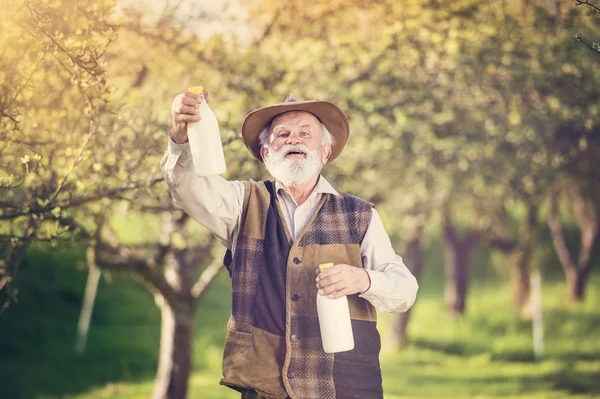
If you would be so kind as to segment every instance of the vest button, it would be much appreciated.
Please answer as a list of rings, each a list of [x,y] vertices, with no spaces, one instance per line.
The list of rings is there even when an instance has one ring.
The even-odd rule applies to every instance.
[[[298,341],[298,339],[296,335],[294,333],[290,338],[292,342],[294,342]]]
[[[293,379],[295,377],[295,373],[293,371],[289,371],[288,374],[288,378]]]
[[[296,301],[301,297],[297,294],[292,294],[291,298],[293,302],[294,301]]]
[[[293,259],[293,263],[297,265],[301,263],[301,260],[297,257],[296,257]]]

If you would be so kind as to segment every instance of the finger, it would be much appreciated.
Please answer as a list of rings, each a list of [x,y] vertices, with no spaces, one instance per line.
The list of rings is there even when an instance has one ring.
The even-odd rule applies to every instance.
[[[175,117],[175,121],[178,122],[196,122],[200,121],[200,117],[197,115],[181,114],[177,114]]]
[[[173,115],[177,113],[178,113],[182,106],[187,106],[195,108],[197,108],[197,104],[198,104],[197,100],[187,97],[180,95],[173,101],[171,111]]]
[[[322,295],[328,295],[332,294],[336,292],[347,288],[347,285],[343,282],[338,282],[325,287],[320,289],[319,292]]]
[[[338,267],[338,265],[330,267],[322,270],[320,276],[323,278],[325,278],[332,275],[340,273],[343,269],[342,267]]]
[[[187,90],[184,94],[184,98],[187,98],[185,97],[195,100],[197,100],[200,96],[197,94],[192,93],[188,91]]]
[[[191,114],[193,115],[198,114],[198,109],[194,106],[180,104],[176,107],[175,112],[177,114]]]
[[[316,280],[317,282],[317,286],[321,288],[325,288],[331,285],[343,280],[345,278],[344,277],[342,273],[338,273],[324,278],[320,276],[318,276]]]
[[[332,299],[336,299],[344,296],[351,295],[352,293],[350,289],[346,288],[343,289],[328,295],[328,298]]]
[[[208,97],[208,93],[209,95],[208,91],[204,90],[203,90],[202,94],[203,94],[204,99],[207,99]]]
[[[193,98],[185,96],[183,96],[182,95],[180,103],[179,101],[177,105],[182,104],[190,106],[195,106],[198,102],[198,98]]]

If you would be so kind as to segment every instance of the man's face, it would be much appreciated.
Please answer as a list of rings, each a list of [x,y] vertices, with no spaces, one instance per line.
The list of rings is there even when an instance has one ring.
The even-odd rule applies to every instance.
[[[317,174],[326,162],[331,153],[331,145],[322,146],[322,133],[320,121],[312,114],[300,111],[292,111],[280,115],[272,120],[268,146],[262,148],[261,153],[266,166],[270,173],[279,180],[288,185],[292,183],[304,183]]]

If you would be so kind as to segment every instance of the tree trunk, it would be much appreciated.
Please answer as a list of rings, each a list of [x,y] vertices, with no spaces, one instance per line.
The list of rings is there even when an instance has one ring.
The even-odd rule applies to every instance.
[[[519,236],[517,241],[501,238],[494,237],[490,239],[488,243],[490,247],[501,251],[505,256],[510,267],[511,281],[514,308],[518,311],[527,319],[531,317],[530,308],[530,278],[529,273],[531,256],[533,248],[533,243],[527,239],[527,234],[522,232]]]
[[[513,302],[516,309],[524,316],[528,317],[530,304],[530,286],[529,267],[529,263],[522,254],[518,254],[518,258],[514,264],[512,275],[512,280]]]
[[[472,231],[464,239],[460,239],[456,230],[450,218],[446,217],[444,224],[444,261],[446,273],[445,294],[445,303],[448,311],[454,315],[460,315],[464,314],[466,307],[466,299],[468,291],[468,282],[469,278],[468,267],[468,262],[471,252],[479,238],[479,233]]]
[[[167,300],[160,294],[156,294],[156,302],[161,311],[161,337],[158,368],[154,389],[153,399],[185,399],[187,394],[189,376],[191,371],[196,302],[190,292],[200,261],[190,265],[186,260],[187,247],[180,249],[173,249],[171,254],[165,255],[163,263],[165,279],[176,295],[176,299]],[[182,211],[164,213],[161,243],[166,247],[171,241],[173,232],[181,232],[189,216]]]
[[[530,276],[530,265],[532,257],[535,239],[535,232],[538,221],[538,207],[534,202],[535,198],[529,198],[525,203],[527,206],[527,216],[525,221],[521,225],[517,238],[514,240],[508,237],[505,224],[502,220],[499,224],[500,233],[490,230],[486,237],[488,245],[492,248],[500,251],[505,255],[508,264],[510,268],[513,303],[516,309],[526,319],[531,319]],[[500,216],[502,219],[507,217],[506,213]]]
[[[158,370],[155,382],[153,399],[185,399],[187,394],[189,376],[191,371],[192,362],[194,327],[195,322],[194,315],[194,302],[191,297],[189,301],[183,301],[175,307],[164,300],[162,296],[158,296],[157,301],[161,311],[161,337]]]
[[[30,217],[24,229],[23,235],[13,237],[16,241],[7,241],[6,247],[0,246],[0,313],[9,306],[12,302],[16,301],[17,289],[12,289],[10,284],[12,280],[16,275],[25,255],[27,249],[35,237],[37,229],[43,219]]]
[[[589,268],[585,270],[576,270],[572,269],[568,271],[566,278],[568,290],[568,303],[573,304],[578,302],[582,302],[585,298],[585,290],[587,283],[587,273],[590,269]]]
[[[392,325],[391,343],[392,349],[401,349],[407,346],[408,340],[407,329],[414,306],[412,308],[401,314],[395,319]],[[423,228],[421,228],[416,238],[413,239],[409,244],[405,255],[406,265],[417,280],[419,279],[422,271],[422,252],[421,241]]]
[[[538,206],[530,203],[528,206],[527,218],[521,228],[518,240],[518,252],[513,267],[512,279],[513,293],[513,302],[516,308],[525,319],[530,319],[532,315],[531,311],[530,284],[530,266],[534,244],[535,236],[535,230],[537,223]]]
[[[445,303],[448,311],[454,315],[460,315],[464,314],[466,307],[466,299],[468,288],[468,260],[469,254],[464,247],[458,244],[454,245],[450,244],[446,244],[445,266],[446,272],[445,297]]]
[[[550,199],[550,209],[548,223],[552,236],[554,246],[566,276],[568,291],[568,304],[571,306],[583,300],[591,266],[592,254],[598,236],[599,226],[599,212],[596,208],[597,204],[586,197],[584,192],[576,190],[571,190],[570,195],[571,204],[575,218],[578,222],[581,233],[581,243],[578,256],[571,253],[569,249],[559,216],[559,192],[552,192]]]

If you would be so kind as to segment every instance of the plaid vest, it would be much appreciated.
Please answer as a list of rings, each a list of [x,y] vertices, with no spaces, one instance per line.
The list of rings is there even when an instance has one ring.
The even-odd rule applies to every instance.
[[[376,311],[370,303],[356,295],[348,296],[355,346],[352,351],[330,354],[323,352],[316,307],[315,271],[320,263],[342,263],[362,267],[360,246],[370,222],[372,204],[347,194],[334,195],[324,194],[314,213],[293,244],[277,201],[273,182],[248,181],[246,185],[240,227],[233,254],[225,262],[232,279],[232,313],[228,323],[222,367],[223,375],[222,384],[238,390],[252,389],[267,398],[280,399],[288,396],[294,399],[383,399],[382,380],[379,362],[380,337],[376,327]]]

